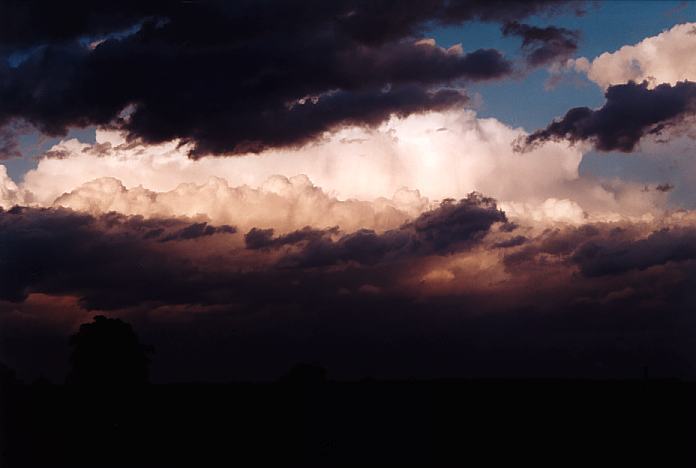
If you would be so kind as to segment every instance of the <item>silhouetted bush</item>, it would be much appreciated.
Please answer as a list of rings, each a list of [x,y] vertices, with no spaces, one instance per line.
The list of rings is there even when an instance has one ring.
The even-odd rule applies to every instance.
[[[80,325],[79,331],[70,338],[70,345],[73,349],[70,357],[71,369],[68,375],[67,382],[71,384],[109,386],[144,384],[148,382],[149,368],[149,361],[148,354],[151,350],[141,344],[131,325],[119,319],[113,319],[102,316],[95,316],[93,322]]]

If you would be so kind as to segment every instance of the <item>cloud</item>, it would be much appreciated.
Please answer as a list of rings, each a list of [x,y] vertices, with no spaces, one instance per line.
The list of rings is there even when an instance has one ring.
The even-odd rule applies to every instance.
[[[674,185],[673,185],[669,183],[663,183],[655,186],[655,190],[659,191],[664,193],[672,191],[674,189]]]
[[[569,110],[566,115],[528,137],[522,146],[557,139],[567,139],[572,142],[589,141],[602,151],[634,152],[643,137],[649,143],[651,139],[663,142],[662,133],[669,133],[670,137],[685,135],[693,138],[694,90],[693,84],[696,80],[696,65],[691,58],[696,42],[696,37],[693,33],[696,23],[685,23],[677,25],[655,36],[649,37],[634,45],[627,45],[614,52],[605,52],[591,61],[586,58],[570,59],[554,69],[552,80],[558,80],[564,71],[573,70],[584,74],[604,89],[607,102],[599,110],[580,107]]]
[[[658,135],[670,129],[677,129],[696,113],[696,83],[689,81],[680,81],[674,85],[662,84],[651,88],[646,81],[640,83],[630,82],[626,84],[610,86],[605,93],[606,101],[602,107],[595,110],[585,107],[572,108],[562,118],[551,123],[544,129],[539,130],[524,138],[519,148],[524,151],[543,142],[565,140],[574,143],[581,141],[590,141],[598,150],[632,152],[642,138],[651,135]]]
[[[614,239],[610,238],[599,241],[588,242],[578,249],[573,256],[573,261],[578,264],[583,275],[588,276],[618,275],[634,269],[642,270],[655,266],[663,265],[669,262],[682,262],[696,259],[696,229],[690,227],[672,229],[666,228],[653,232],[645,238],[635,240]]]
[[[544,2],[399,2],[311,2],[300,5],[214,2],[82,4],[66,19],[61,8],[43,2],[7,3],[26,27],[0,23],[0,48],[20,51],[0,71],[3,124],[22,117],[48,133],[61,134],[67,125],[104,125],[93,145],[64,140],[44,155],[22,183],[14,183],[0,165],[0,319],[2,350],[33,371],[56,359],[68,333],[93,310],[131,320],[157,350],[156,381],[275,377],[294,361],[318,358],[338,376],[633,376],[649,363],[656,375],[693,376],[694,244],[694,214],[659,210],[668,185],[645,192],[642,184],[598,180],[578,174],[586,140],[620,146],[642,132],[657,131],[683,114],[678,105],[689,84],[635,85],[608,90],[608,104],[522,156],[511,149],[513,140],[537,137],[461,108],[467,99],[460,87],[469,80],[499,79],[511,74],[510,61],[495,50],[464,51],[461,46],[443,48],[424,36],[431,25],[449,25],[472,19],[515,25],[531,66],[571,54],[573,33],[559,28],[537,28],[520,23],[527,16],[569,6]],[[616,143],[593,126],[601,118],[613,122],[618,108],[640,118]],[[658,95],[657,118],[641,119],[645,99]],[[234,159],[205,155],[238,152]],[[636,99],[626,108],[623,92]]]
[[[28,202],[25,192],[16,185],[12,179],[8,176],[6,167],[0,164],[0,208],[8,208],[15,205],[24,204]]]
[[[395,229],[378,234],[371,230],[363,229],[343,236],[333,241],[330,235],[336,232],[319,232],[306,229],[273,239],[271,230],[251,230],[245,237],[247,248],[276,247],[303,242],[300,251],[291,253],[280,260],[280,265],[298,267],[313,267],[352,262],[367,264],[373,264],[387,260],[399,260],[413,256],[442,255],[467,249],[479,243],[495,223],[507,223],[506,215],[497,208],[495,200],[473,193],[458,202],[451,200],[443,201],[440,206]]]
[[[37,169],[26,173],[24,186],[43,204],[50,204],[59,196],[93,179],[111,177],[118,179],[129,189],[140,185],[156,192],[171,191],[182,183],[205,184],[211,176],[225,178],[232,186],[245,185],[257,188],[273,175],[293,176],[303,174],[327,192],[341,198],[375,199],[381,197],[390,198],[403,187],[419,190],[422,195],[431,199],[462,198],[472,191],[490,194],[500,200],[518,200],[551,195],[559,185],[578,177],[578,166],[582,157],[581,148],[569,148],[567,144],[549,144],[522,157],[512,151],[511,142],[525,133],[520,129],[512,128],[495,119],[480,119],[472,110],[455,110],[392,118],[376,128],[349,127],[301,149],[269,150],[258,155],[245,155],[233,158],[203,158],[193,161],[186,157],[187,147],[177,148],[177,141],[159,145],[129,144],[116,132],[97,132],[97,145],[81,144],[74,140],[65,141],[53,147],[49,153],[60,153],[62,158],[41,157]],[[519,177],[527,180],[529,184],[518,184]]]
[[[328,19],[333,22],[332,26],[343,29],[362,41],[370,43],[416,34],[427,20],[441,23],[460,22],[478,19],[486,21],[504,21],[547,11],[562,10],[569,6],[577,10],[583,2],[556,2],[534,1],[508,4],[462,1],[437,1],[426,4],[411,1],[395,10],[391,4],[373,5],[358,1],[338,1],[329,6],[314,0],[300,5],[289,5],[283,2],[268,2],[263,9],[253,2],[243,2],[236,6],[220,1],[210,1],[202,5],[173,3],[166,1],[153,1],[145,3],[133,0],[118,2],[101,2],[98,6],[87,0],[80,0],[75,3],[75,10],[68,12],[62,7],[40,0],[22,1],[7,1],[2,4],[4,13],[0,37],[0,43],[7,46],[26,47],[81,38],[85,36],[93,38],[128,29],[139,21],[153,17],[189,25],[204,19],[211,22],[210,27],[217,27],[226,24],[237,28],[229,33],[241,36],[253,33],[262,34],[255,29],[259,24],[299,31],[303,26],[315,26]],[[217,30],[207,31],[200,25],[208,40],[214,39]],[[213,12],[221,16],[216,22]]]
[[[201,217],[218,224],[231,224],[245,230],[255,227],[287,232],[310,226],[323,229],[338,226],[348,231],[364,228],[383,230],[402,224],[413,215],[429,207],[429,202],[415,191],[401,190],[392,199],[378,199],[373,201],[341,200],[331,196],[315,185],[304,175],[289,178],[282,176],[272,176],[257,188],[246,186],[231,187],[224,179],[211,178],[204,184],[181,184],[173,190],[165,192],[155,192],[139,187],[128,189],[118,180],[113,178],[101,178],[84,184],[56,199],[52,206],[63,207],[96,215],[113,211],[124,214],[160,218],[183,216],[194,218]]]
[[[381,233],[365,229],[341,234],[336,228],[323,231],[307,228],[273,238],[271,230],[251,229],[242,241],[232,226],[217,226],[181,218],[146,218],[113,213],[91,215],[62,208],[38,208],[16,207],[0,213],[0,275],[6,279],[0,286],[0,300],[21,302],[34,293],[78,296],[84,307],[110,309],[148,304],[221,304],[265,300],[258,295],[273,277],[293,282],[307,268],[321,268],[315,274],[321,274],[324,268],[340,263],[350,266],[355,264],[384,265],[430,255],[443,255],[470,250],[481,242],[494,224],[506,222],[505,215],[497,209],[495,202],[476,193],[459,202],[448,201],[399,228]],[[286,294],[292,297],[296,293],[290,285],[284,293],[282,287],[274,286],[275,294]],[[349,280],[352,284],[361,279],[357,276]]]
[[[162,236],[161,242],[167,242],[177,240],[189,240],[221,233],[232,234],[236,233],[236,228],[228,225],[217,226],[211,226],[204,222],[200,222],[189,225],[163,237]],[[150,237],[161,237],[160,229],[154,229],[149,232]]]
[[[112,210],[146,216],[204,216],[216,223],[236,225],[245,232],[254,227],[276,229],[276,233],[285,233],[308,226],[321,229],[337,226],[346,231],[365,228],[379,231],[394,228],[446,198],[461,199],[474,190],[494,197],[511,217],[522,217],[541,223],[562,221],[575,223],[655,214],[664,208],[666,198],[653,191],[643,192],[644,184],[617,180],[608,181],[580,175],[579,170],[586,144],[571,146],[566,142],[549,142],[521,155],[513,150],[513,142],[529,135],[492,118],[482,119],[468,109],[392,118],[376,128],[349,127],[301,149],[273,150],[231,158],[206,157],[194,160],[187,157],[187,147],[179,147],[176,141],[159,145],[129,144],[119,132],[98,131],[95,145],[83,144],[74,139],[60,142],[39,159],[37,168],[28,172],[18,188],[26,194],[26,202],[41,206],[61,205],[94,213]]]
[[[275,235],[272,228],[250,228],[242,238],[230,225],[217,225],[184,218],[128,216],[114,212],[92,215],[63,208],[15,208],[0,212],[0,272],[6,279],[0,290],[1,299],[19,301],[34,293],[78,296],[84,307],[107,309],[154,304],[226,304],[264,301],[261,291],[274,281],[288,282],[286,287],[273,283],[274,292],[291,300],[298,292],[292,285],[298,278],[328,275],[333,286],[325,294],[336,294],[339,289],[357,290],[361,284],[370,284],[389,294],[410,294],[419,290],[403,285],[418,275],[431,258],[477,258],[489,249],[525,247],[514,236],[536,237],[533,231],[521,232],[511,225],[494,200],[476,193],[458,201],[447,201],[398,227],[380,232],[367,229],[344,231],[337,228],[320,229],[308,227]],[[471,269],[472,273],[481,268],[492,274],[492,265]],[[479,288],[475,281],[464,289]],[[447,270],[442,265],[428,269]]]
[[[156,349],[155,381],[276,377],[291,361],[314,356],[340,377],[429,375],[506,376],[524,375],[613,377],[638,375],[647,361],[655,374],[670,376],[694,375],[690,334],[694,301],[693,214],[677,213],[661,222],[641,223],[626,222],[540,228],[524,224],[500,225],[503,216],[486,197],[473,196],[468,200],[448,203],[397,229],[381,233],[358,231],[351,233],[307,229],[276,235],[258,228],[253,242],[225,231],[209,235],[195,220],[130,217],[113,213],[95,216],[59,208],[21,208],[0,212],[0,275],[9,280],[0,283],[0,327],[4,353],[14,356],[18,367],[32,372],[55,371],[53,358],[65,348],[65,336],[91,313],[114,315],[133,323]],[[160,241],[184,230],[200,234]],[[607,255],[591,256],[591,245],[599,246]]]
[[[189,242],[215,242],[214,234],[228,236],[235,232],[231,227],[216,227],[174,219],[146,219],[110,213],[96,217],[63,209],[37,209],[16,207],[0,214],[0,275],[5,279],[0,286],[0,297],[5,300],[22,301],[32,292],[79,295],[85,305],[112,307],[142,301],[167,298],[170,302],[196,298],[195,288],[186,277],[195,274],[197,267],[184,261],[174,248],[174,243],[186,251]],[[169,288],[179,282],[180,292],[174,292]],[[187,258],[197,255],[194,250]]]
[[[623,84],[631,81],[640,82],[647,81],[649,89],[663,83],[674,85],[682,81],[696,81],[696,63],[693,59],[693,51],[696,47],[696,34],[693,33],[696,23],[686,23],[676,25],[670,29],[655,36],[649,37],[634,45],[627,45],[614,52],[605,52],[590,62],[583,57],[569,64],[580,72],[586,73],[589,79],[606,89],[613,85]]]
[[[563,28],[550,26],[548,27],[538,27],[520,23],[516,20],[503,25],[502,31],[505,36],[519,36],[522,40],[522,47],[526,54],[526,60],[529,66],[540,66],[568,59],[578,48],[579,31],[570,30]]]
[[[499,248],[505,248],[516,247],[523,244],[527,242],[528,239],[524,236],[519,235],[510,238],[503,241],[498,242],[494,244],[494,247]]]
[[[579,273],[586,278],[616,277],[619,282],[626,281],[630,275],[659,266],[662,271],[693,268],[688,263],[696,258],[696,228],[692,211],[685,216],[673,215],[649,222],[590,223],[577,226],[561,225],[539,232],[530,231],[522,225],[516,232],[525,232],[526,236],[517,235],[506,242],[498,242],[494,246],[507,249],[503,261],[507,270],[511,273],[536,270],[542,271],[557,267],[572,269],[577,268]]]
[[[320,229],[308,227],[275,235],[273,228],[251,228],[241,237],[233,227],[182,218],[127,216],[115,213],[92,215],[61,208],[16,208],[0,212],[0,273],[5,280],[0,287],[1,300],[21,301],[32,294],[70,295],[78,298],[83,307],[103,309],[181,305],[261,307],[263,303],[279,305],[305,296],[330,297],[356,292],[367,283],[388,297],[431,297],[482,294],[511,299],[519,294],[536,303],[525,289],[538,280],[537,275],[552,275],[548,287],[552,294],[576,294],[570,278],[577,267],[586,279],[613,274],[624,287],[634,284],[622,275],[651,266],[692,260],[695,242],[693,216],[678,214],[660,221],[587,224],[576,226],[561,223],[552,228],[510,224],[494,200],[475,193],[458,201],[447,201],[394,229],[377,232],[363,228],[349,233],[336,228]],[[593,285],[600,289],[591,295],[598,296],[605,286]]]
[[[43,44],[73,40],[85,36],[98,36],[126,29],[142,19],[166,10],[167,2],[159,1],[150,2],[146,5],[134,0],[128,0],[121,2],[102,2],[98,5],[88,0],[76,0],[73,11],[67,11],[64,6],[40,0],[18,1],[9,0],[2,3],[3,14],[0,23],[0,45],[22,49]]]
[[[253,228],[244,236],[246,247],[253,250],[271,248],[277,248],[281,246],[296,244],[306,242],[314,242],[319,241],[331,235],[338,234],[338,228],[334,228],[322,230],[313,229],[307,226],[302,229],[280,236],[274,238],[274,228],[265,229]]]
[[[0,37],[0,88],[0,126],[23,120],[50,136],[65,135],[69,127],[101,126],[121,129],[129,138],[155,144],[177,139],[190,143],[189,152],[192,156],[259,152],[268,148],[300,146],[344,125],[375,125],[393,116],[461,106],[467,98],[458,90],[445,88],[463,81],[500,79],[512,73],[511,63],[496,50],[484,49],[464,53],[461,48],[445,49],[416,41],[432,24],[460,24],[468,20],[503,21],[566,8],[565,2],[537,1],[504,5],[479,2],[411,2],[397,7],[389,2],[377,5],[361,1],[309,2],[298,5],[285,2],[157,2],[143,7],[129,1],[123,7],[107,2],[100,7],[81,2],[74,13],[39,2],[9,2],[2,18],[12,18]]]

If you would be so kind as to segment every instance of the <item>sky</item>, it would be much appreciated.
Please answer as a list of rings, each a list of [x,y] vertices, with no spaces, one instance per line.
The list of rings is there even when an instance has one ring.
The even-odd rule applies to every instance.
[[[49,2],[1,0],[0,11],[0,360],[30,380],[40,375],[61,382],[67,369],[66,337],[97,314],[126,319],[156,351],[152,372],[154,381],[273,379],[298,362],[320,363],[336,378],[526,377],[633,378],[644,376],[696,378],[693,281],[696,265],[696,126],[696,3],[659,1],[557,2],[552,1],[306,2],[80,2],[70,9]]]

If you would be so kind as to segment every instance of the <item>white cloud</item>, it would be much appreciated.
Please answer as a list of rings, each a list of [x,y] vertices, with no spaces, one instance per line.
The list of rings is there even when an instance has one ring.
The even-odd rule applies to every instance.
[[[253,227],[273,228],[280,233],[296,230],[306,226],[318,228],[328,228],[338,226],[347,231],[368,228],[381,231],[399,226],[428,208],[430,203],[416,191],[399,190],[392,199],[379,198],[370,202],[354,200],[342,201],[328,195],[310,182],[306,176],[300,175],[289,179],[282,176],[273,176],[257,188],[246,186],[231,187],[224,179],[212,177],[205,184],[185,183],[167,192],[154,192],[140,186],[128,189],[117,179],[108,177],[93,180],[57,198],[53,205],[96,214],[114,211],[125,214],[152,217],[203,216],[217,224],[233,224],[245,232]]]
[[[20,189],[8,175],[5,165],[0,165],[0,208],[6,209],[18,204],[26,204],[28,201],[25,191]]]
[[[581,150],[557,143],[547,145],[523,156],[512,151],[510,143],[524,132],[520,129],[513,129],[495,119],[478,119],[472,110],[460,110],[444,113],[433,113],[393,119],[374,130],[357,127],[346,128],[320,141],[299,149],[267,151],[261,154],[227,158],[208,157],[193,161],[186,156],[186,147],[177,148],[176,142],[153,146],[129,145],[117,134],[110,132],[97,132],[98,145],[90,146],[71,139],[51,148],[51,154],[59,154],[61,158],[42,158],[36,169],[26,174],[24,186],[44,204],[88,181],[102,177],[114,177],[130,188],[140,185],[153,191],[170,191],[182,183],[204,183],[212,176],[226,179],[232,186],[243,185],[258,187],[273,175],[293,176],[303,174],[330,194],[342,199],[353,198],[368,200],[380,197],[390,197],[402,187],[417,188],[423,195],[433,199],[464,196],[475,189],[501,199],[538,198],[561,183],[578,177],[578,166],[582,156]]]
[[[581,223],[596,214],[601,219],[624,216],[639,216],[656,208],[652,196],[639,193],[641,188],[618,182],[611,186],[578,176],[583,147],[552,142],[524,155],[513,152],[512,142],[526,132],[509,127],[495,119],[478,119],[474,111],[460,110],[395,118],[375,129],[349,127],[299,149],[265,151],[261,154],[236,157],[206,157],[194,161],[186,156],[187,148],[172,142],[160,145],[129,144],[118,133],[98,131],[96,145],[87,145],[71,139],[55,146],[40,160],[37,168],[27,173],[21,189],[42,206],[57,204],[91,212],[115,211],[150,216],[207,216],[214,222],[290,230],[309,225],[317,227],[339,226],[346,231],[359,228],[387,229],[395,226],[445,198],[461,198],[475,190],[496,198],[515,215],[539,222],[571,221]]]
[[[538,222],[545,221],[576,223],[580,223],[584,221],[586,216],[581,207],[576,203],[568,199],[560,199],[550,198],[539,204],[533,204],[514,202],[504,203],[501,208],[510,216],[519,218],[530,219]]]
[[[696,62],[694,55],[696,48],[696,23],[686,23],[677,25],[666,31],[656,36],[649,37],[634,45],[627,45],[614,52],[605,52],[590,62],[585,57],[569,62],[576,70],[587,74],[588,78],[603,88],[613,85],[626,83],[631,80],[638,82],[647,80],[652,87],[662,83],[669,83],[673,85],[677,82],[685,80],[696,81]]]

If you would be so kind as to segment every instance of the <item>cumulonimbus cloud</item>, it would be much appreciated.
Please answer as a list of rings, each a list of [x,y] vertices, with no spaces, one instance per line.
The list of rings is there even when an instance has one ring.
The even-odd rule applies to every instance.
[[[280,235],[307,226],[322,229],[338,226],[346,231],[364,228],[380,231],[394,228],[447,198],[461,199],[474,190],[495,197],[510,216],[533,222],[557,221],[579,223],[593,220],[638,217],[659,211],[667,199],[667,193],[643,190],[644,185],[618,181],[607,182],[581,177],[579,170],[583,149],[564,142],[546,144],[521,156],[513,151],[511,142],[528,136],[522,129],[511,128],[494,119],[478,119],[473,111],[461,110],[394,118],[374,129],[350,127],[299,150],[270,150],[258,155],[247,155],[231,158],[187,158],[187,148],[175,141],[160,145],[131,144],[118,132],[97,131],[97,142],[91,145],[72,140],[60,142],[40,158],[37,168],[28,172],[18,185],[5,176],[0,205],[7,207],[24,203],[42,207],[58,205],[95,214],[111,211],[148,216],[202,216],[215,223],[236,225],[245,232],[252,227],[273,228]]]
[[[193,162],[186,157],[187,147],[178,147],[179,141],[158,145],[130,144],[117,132],[97,132],[97,145],[80,144],[76,140],[61,142],[40,159],[37,169],[27,172],[23,187],[33,193],[39,203],[50,204],[58,196],[96,178],[115,177],[129,188],[141,185],[145,188],[159,192],[172,190],[182,183],[204,184],[212,175],[226,179],[231,186],[246,185],[257,187],[274,174],[290,177],[303,173],[319,187],[341,198],[372,199],[391,196],[402,187],[409,187],[432,199],[460,198],[474,190],[489,194],[501,200],[518,200],[546,194],[560,183],[577,178],[582,151],[562,143],[547,145],[521,158],[511,150],[511,142],[525,133],[522,129],[512,128],[495,119],[481,119],[471,110],[461,109],[393,118],[374,129],[352,126],[303,148],[292,150],[268,150],[259,155],[247,155],[231,158],[202,158]],[[518,184],[519,177],[527,180],[529,184]]]

